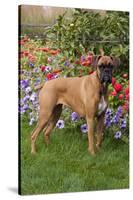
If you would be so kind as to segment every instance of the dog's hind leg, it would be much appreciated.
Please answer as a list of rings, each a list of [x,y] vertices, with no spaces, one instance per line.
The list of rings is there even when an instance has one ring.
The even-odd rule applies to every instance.
[[[51,120],[52,115],[55,107],[56,105],[56,95],[52,92],[54,91],[49,90],[48,91],[45,87],[44,90],[42,89],[39,94],[39,102],[40,108],[39,119],[38,124],[31,137],[31,152],[34,153],[36,152],[35,145],[35,144],[37,137],[39,134],[47,125]]]
[[[31,136],[31,153],[33,153],[33,155],[36,151],[35,144],[37,137],[42,130],[43,128],[44,130],[44,128],[47,124],[49,120],[50,116],[50,114],[48,114],[43,111],[44,112],[40,112],[38,124],[37,125]]]
[[[52,130],[55,126],[57,122],[60,117],[62,110],[62,104],[58,104],[60,105],[56,105],[54,109],[51,117],[47,127],[45,130],[44,135],[44,137],[46,144],[49,144],[49,136]]]

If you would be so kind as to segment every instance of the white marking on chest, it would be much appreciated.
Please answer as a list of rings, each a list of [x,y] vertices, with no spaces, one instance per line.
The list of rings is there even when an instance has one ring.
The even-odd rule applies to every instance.
[[[105,100],[103,95],[102,94],[100,101],[98,105],[98,115],[99,115],[103,112],[104,112],[107,106],[107,102]]]

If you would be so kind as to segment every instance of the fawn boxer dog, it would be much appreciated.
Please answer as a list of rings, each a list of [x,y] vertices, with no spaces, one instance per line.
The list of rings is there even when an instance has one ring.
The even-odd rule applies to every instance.
[[[46,143],[49,143],[49,137],[50,133],[56,124],[61,114],[62,110],[62,105],[65,105],[69,107],[74,111],[78,113],[81,117],[85,117],[87,122],[88,130],[88,149],[91,154],[95,154],[94,135],[94,119],[97,118],[96,135],[96,146],[98,150],[101,145],[103,136],[104,120],[104,116],[108,103],[108,86],[112,80],[112,74],[113,68],[116,63],[115,59],[111,56],[98,56],[95,60],[95,65],[96,69],[94,73],[83,77],[63,78],[54,79],[47,82],[43,84],[39,85],[38,89],[41,89],[39,95],[39,101],[40,109],[39,118],[37,126],[33,132],[31,136],[31,152],[36,153],[35,142],[40,132],[44,129],[44,136]]]

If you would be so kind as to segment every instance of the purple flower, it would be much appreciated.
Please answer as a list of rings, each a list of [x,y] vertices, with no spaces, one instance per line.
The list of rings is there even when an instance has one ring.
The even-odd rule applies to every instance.
[[[88,131],[88,129],[87,124],[82,124],[84,125],[81,125],[80,129],[82,133],[87,133]]]
[[[105,124],[107,128],[111,126],[112,121],[110,119],[106,118],[105,119],[104,124]]]
[[[105,115],[105,119],[104,124],[107,126],[105,127],[110,127],[112,122],[112,113],[113,113],[111,109],[109,107],[106,111]]]
[[[70,64],[70,63],[67,59],[64,64],[67,68]]]
[[[27,95],[23,98],[23,103],[25,104],[29,99],[30,97],[31,96]]]
[[[122,114],[122,106],[119,106],[117,110],[117,113],[121,118]]]
[[[60,129],[64,128],[65,125],[63,120],[58,120],[57,124],[56,122],[56,127]]]
[[[126,128],[126,119],[122,119],[120,124],[120,128]]]
[[[118,119],[119,121],[119,119],[122,115],[122,107],[120,105],[117,110],[116,115]]]
[[[36,66],[36,68],[34,68],[34,72],[36,73],[40,71],[39,70]]]
[[[81,62],[85,61],[85,56],[81,56],[80,59]]]
[[[19,111],[21,114],[25,113],[25,109],[24,111],[23,107],[19,107]]]
[[[40,78],[37,78],[34,84],[34,86],[36,86],[41,82]]]
[[[122,134],[121,131],[118,131],[116,132],[114,137],[117,139],[120,139]]]
[[[36,82],[39,83],[41,82],[41,79],[40,78],[36,78]]]
[[[34,64],[31,62],[29,62],[29,66],[32,67],[34,67]]]
[[[79,119],[79,115],[75,112],[72,112],[71,117],[72,122],[73,121],[77,121]]]
[[[112,120],[113,123],[116,124],[118,123],[120,118],[122,115],[122,108],[123,107],[119,106]]]
[[[26,103],[23,107],[24,112],[25,111],[29,109],[29,107]]]
[[[20,83],[22,89],[24,89],[29,86],[29,80],[28,79],[26,80],[21,80]]]
[[[112,122],[115,124],[117,124],[119,121],[119,115],[116,114],[111,121]]]
[[[112,114],[112,109],[108,108],[107,109],[105,115],[107,116],[111,116]]]

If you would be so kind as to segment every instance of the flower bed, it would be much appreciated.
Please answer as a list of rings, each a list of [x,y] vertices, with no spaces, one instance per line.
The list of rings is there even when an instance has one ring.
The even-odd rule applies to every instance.
[[[38,95],[39,91],[35,91],[35,86],[43,82],[52,80],[53,79],[61,77],[77,76],[81,77],[81,76],[93,73],[94,69],[92,65],[93,54],[92,52],[88,52],[78,57],[69,57],[67,53],[62,51],[59,49],[53,49],[49,48],[49,43],[44,47],[41,41],[32,40],[26,36],[23,36],[19,42],[20,46],[19,59],[20,57],[20,66],[19,70],[20,80],[20,92],[19,111],[21,115],[28,115],[29,121],[29,125],[31,126],[37,121],[39,108],[38,101]],[[107,110],[105,117],[105,125],[107,132],[112,133],[113,137],[117,139],[121,138],[125,141],[127,141],[128,135],[128,131],[129,123],[128,125],[129,117],[129,88],[128,71],[127,67],[126,73],[122,71],[114,77],[112,79],[112,83],[109,87],[109,107]],[[66,126],[77,126],[82,133],[86,133],[87,129],[86,122],[78,116],[78,114],[69,110],[68,108],[65,108],[62,115],[60,120],[56,123],[56,128],[63,128]]]

